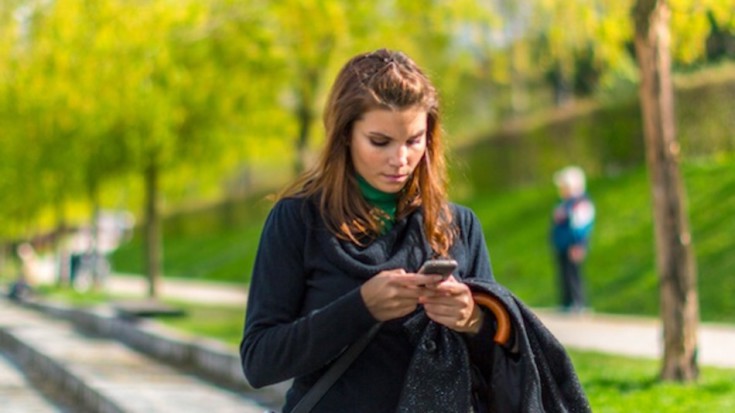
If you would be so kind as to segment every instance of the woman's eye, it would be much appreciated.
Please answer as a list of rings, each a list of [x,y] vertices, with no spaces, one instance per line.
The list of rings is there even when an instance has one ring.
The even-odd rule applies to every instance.
[[[422,143],[422,137],[418,137],[416,138],[410,139],[407,143],[412,146],[417,145]]]
[[[389,142],[386,140],[371,140],[371,144],[375,146],[381,147],[386,146]]]

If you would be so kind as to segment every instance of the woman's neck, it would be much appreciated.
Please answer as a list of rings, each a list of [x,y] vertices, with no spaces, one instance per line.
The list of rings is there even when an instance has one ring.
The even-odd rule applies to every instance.
[[[385,232],[391,229],[395,218],[399,193],[389,193],[381,191],[373,187],[361,176],[357,175],[358,184],[361,192],[366,201],[372,206],[381,210],[385,215],[381,214],[380,218],[384,226],[383,231]]]

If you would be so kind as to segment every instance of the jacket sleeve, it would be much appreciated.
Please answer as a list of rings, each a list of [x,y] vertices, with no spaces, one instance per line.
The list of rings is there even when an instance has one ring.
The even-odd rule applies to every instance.
[[[311,373],[323,367],[346,347],[376,322],[367,309],[357,289],[345,294],[323,308],[306,313],[302,308],[309,275],[304,261],[304,245],[310,223],[304,200],[285,200],[276,204],[265,222],[252,273],[243,338],[240,345],[240,354],[243,371],[250,384],[257,388]]]
[[[460,229],[460,240],[465,245],[463,249],[467,255],[465,259],[467,266],[463,275],[463,281],[472,285],[478,282],[496,284],[492,270],[489,254],[481,223],[479,219],[473,211],[467,208],[459,207],[457,216]],[[492,367],[488,356],[495,345],[493,339],[496,329],[496,322],[493,315],[490,311],[483,309],[485,317],[479,333],[472,335],[465,335],[470,358],[473,364],[486,371]]]
[[[594,224],[595,216],[595,209],[593,204],[588,198],[582,198],[582,199],[572,204],[569,213],[569,225],[572,237],[573,244],[587,244],[590,235]]]
[[[464,207],[458,207],[456,215],[460,233],[458,241],[462,245],[456,252],[465,256],[457,258],[465,263],[462,273],[462,279],[469,279],[484,280],[490,282],[495,282],[489,254],[481,223],[473,211]]]

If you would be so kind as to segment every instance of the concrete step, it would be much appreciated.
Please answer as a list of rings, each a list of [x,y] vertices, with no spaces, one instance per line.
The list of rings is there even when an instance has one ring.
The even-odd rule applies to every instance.
[[[5,300],[0,300],[0,346],[23,370],[44,376],[47,383],[74,401],[81,411],[112,413],[203,412],[236,412],[240,413],[261,412],[266,408],[242,394],[223,388],[137,352],[115,340],[83,334],[66,321],[51,318],[40,313],[14,304]]]
[[[32,380],[9,358],[0,351],[0,401],[0,413],[16,413],[20,412],[47,413],[70,413],[74,412],[70,405],[60,400],[53,400],[47,392],[51,389],[42,390],[38,387],[41,383]]]

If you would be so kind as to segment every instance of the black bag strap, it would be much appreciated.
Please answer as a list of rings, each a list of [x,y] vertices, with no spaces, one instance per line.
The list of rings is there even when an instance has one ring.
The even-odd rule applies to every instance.
[[[365,334],[350,346],[319,379],[297,404],[292,411],[292,413],[309,413],[324,395],[364,349],[376,334],[382,323],[377,323]]]

